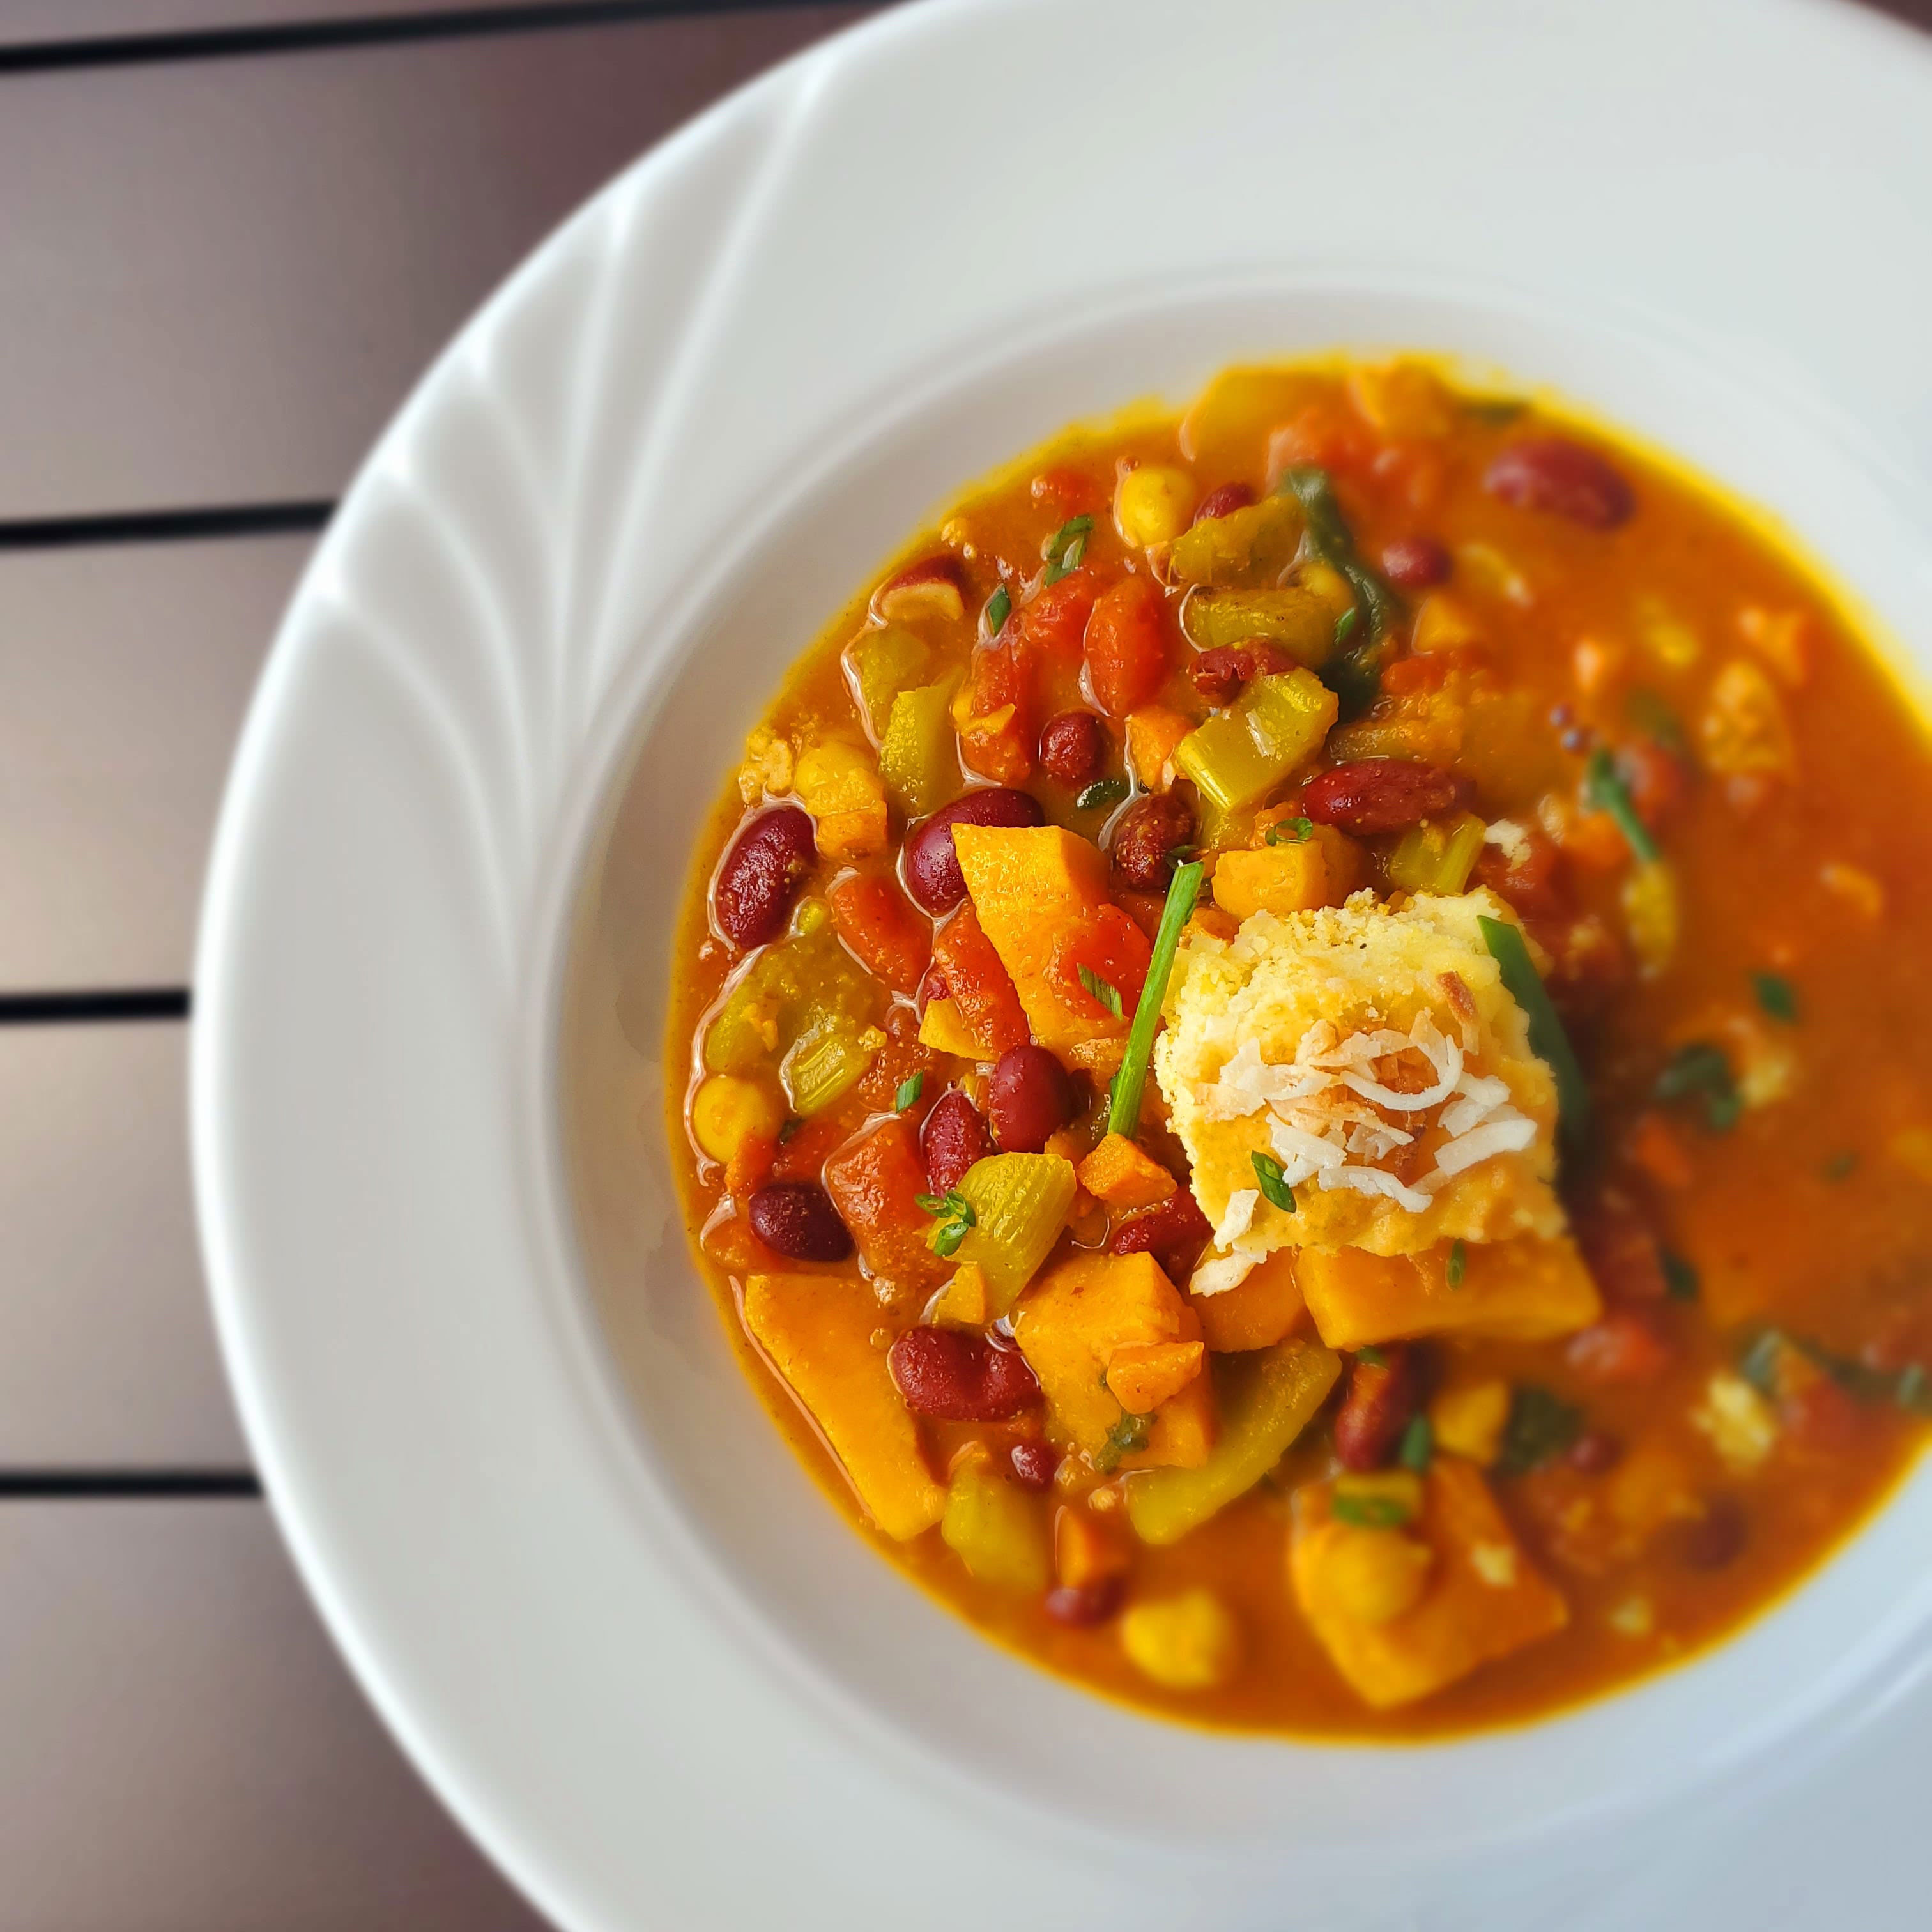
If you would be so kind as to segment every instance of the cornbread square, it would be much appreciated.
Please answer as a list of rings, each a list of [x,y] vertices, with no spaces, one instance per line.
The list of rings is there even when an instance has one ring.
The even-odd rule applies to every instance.
[[[1482,1243],[1563,1234],[1566,1220],[1553,1189],[1557,1092],[1550,1070],[1529,1049],[1527,1022],[1482,940],[1480,916],[1516,923],[1510,909],[1490,891],[1454,896],[1420,895],[1394,908],[1359,892],[1340,907],[1249,916],[1230,940],[1191,930],[1177,956],[1153,1064],[1192,1166],[1194,1193],[1216,1230],[1214,1253],[1191,1284],[1197,1294],[1233,1286],[1264,1256],[1285,1246],[1362,1249],[1382,1256],[1414,1254],[1454,1240]],[[1268,1201],[1258,1188],[1256,1155],[1276,1162],[1297,1204],[1292,1213]]]

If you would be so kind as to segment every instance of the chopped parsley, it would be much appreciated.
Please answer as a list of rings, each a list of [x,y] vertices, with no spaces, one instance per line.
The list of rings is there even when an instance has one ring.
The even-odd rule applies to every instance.
[[[1786,1024],[1796,1024],[1799,1016],[1797,992],[1790,981],[1781,976],[1771,972],[1756,972],[1750,976],[1760,1008],[1770,1018]]]
[[[1426,1415],[1418,1414],[1412,1418],[1404,1432],[1398,1451],[1398,1462],[1418,1474],[1426,1473],[1432,1459],[1434,1444],[1432,1425]]]
[[[1281,1162],[1272,1155],[1256,1150],[1250,1157],[1261,1193],[1272,1205],[1285,1212],[1295,1212],[1298,1204],[1294,1193],[1286,1182]]]
[[[922,1093],[925,1078],[924,1072],[916,1071],[900,1084],[895,1094],[894,1110],[897,1112],[904,1112],[916,1103]]]
[[[1355,1352],[1358,1360],[1372,1366],[1380,1368],[1388,1366],[1388,1358],[1382,1350],[1372,1346],[1360,1348]]]
[[[1682,1301],[1694,1301],[1698,1298],[1700,1285],[1699,1270],[1688,1259],[1667,1249],[1660,1250],[1660,1261],[1669,1298]]]
[[[1120,1420],[1112,1428],[1094,1458],[1095,1468],[1103,1474],[1112,1472],[1125,1454],[1145,1448],[1149,1438],[1151,1418],[1124,1410]]]
[[[1078,567],[1082,561],[1087,543],[1094,524],[1091,515],[1082,514],[1065,522],[1048,541],[1042,553],[1047,566],[1042,578],[1042,586],[1050,586]]]
[[[1086,964],[1078,967],[1078,980],[1085,991],[1114,1018],[1123,1016],[1123,1002],[1118,989]]]
[[[1076,800],[1076,808],[1084,811],[1096,809],[1118,802],[1126,797],[1130,787],[1124,778],[1117,776],[1096,780],[1082,790]]]
[[[795,1115],[787,1118],[782,1124],[778,1130],[776,1138],[778,1144],[782,1145],[789,1142],[805,1125],[802,1118]]]
[[[1821,1170],[1823,1178],[1831,1182],[1839,1182],[1846,1179],[1855,1170],[1858,1164],[1858,1155],[1848,1150],[1834,1154],[1825,1162]]]
[[[1012,606],[1010,595],[1003,584],[996,589],[986,605],[984,613],[988,638],[997,638],[1003,629],[1010,614]]]
[[[1710,1042],[1696,1041],[1680,1047],[1659,1075],[1653,1090],[1654,1098],[1666,1102],[1690,1099],[1702,1100],[1706,1125],[1714,1132],[1726,1132],[1735,1127],[1744,1107],[1727,1056],[1722,1048]]]
[[[940,1197],[924,1193],[916,1196],[916,1204],[926,1213],[936,1218],[936,1225],[929,1234],[929,1244],[934,1255],[944,1259],[951,1257],[961,1245],[968,1232],[976,1224],[976,1214],[970,1202],[955,1188]]]
[[[1786,1348],[1800,1354],[1855,1399],[1862,1402],[1888,1402],[1910,1414],[1932,1418],[1932,1380],[1923,1364],[1915,1361],[1894,1372],[1875,1368],[1864,1361],[1828,1351],[1815,1342],[1790,1335],[1777,1328],[1767,1328],[1752,1338],[1737,1360],[1738,1373],[1766,1396],[1776,1400],[1784,1393],[1779,1374],[1780,1358]]]
[[[1582,1432],[1582,1411],[1538,1384],[1520,1384],[1514,1388],[1496,1468],[1504,1476],[1522,1476],[1550,1461],[1571,1447]]]
[[[1459,1238],[1453,1241],[1445,1269],[1445,1284],[1452,1291],[1460,1289],[1463,1284],[1466,1270],[1466,1250],[1464,1240]]]

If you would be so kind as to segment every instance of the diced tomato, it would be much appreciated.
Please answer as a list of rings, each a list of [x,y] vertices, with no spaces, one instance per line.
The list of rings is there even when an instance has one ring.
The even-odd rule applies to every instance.
[[[899,1286],[932,1286],[950,1272],[948,1264],[935,1258],[926,1243],[932,1220],[918,1205],[917,1197],[926,1190],[926,1177],[916,1130],[910,1120],[896,1117],[841,1148],[825,1166],[824,1184],[872,1273]]]
[[[1592,1381],[1606,1383],[1648,1380],[1668,1366],[1672,1351],[1653,1311],[1626,1307],[1611,1312],[1594,1325],[1572,1337],[1565,1352],[1570,1364],[1580,1373]]]
[[[1618,1198],[1600,1204],[1581,1219],[1578,1232],[1580,1247],[1600,1294],[1612,1305],[1661,1301],[1669,1292],[1658,1240],[1645,1221]]]
[[[1865,1418],[1852,1398],[1829,1376],[1821,1372],[1780,1403],[1780,1420],[1787,1435],[1797,1447],[1808,1450],[1840,1451],[1851,1447],[1863,1432]]]
[[[908,1110],[908,1118],[916,1120],[937,1090],[931,1075],[936,1063],[933,1052],[914,1038],[890,1036],[886,1043],[860,1079],[856,1090],[867,1106],[878,1112],[897,1112],[897,1096],[904,1082],[915,1073],[926,1075],[921,1099]],[[910,1018],[903,1008],[896,1008],[893,1013]]]
[[[962,760],[970,770],[1002,784],[1022,784],[1031,774],[1037,730],[1030,681],[1011,638],[974,651],[961,701],[956,707]]]
[[[1424,513],[1437,507],[1442,500],[1447,479],[1446,458],[1441,446],[1433,441],[1412,440],[1393,443],[1382,449],[1374,458],[1370,470],[1376,482],[1396,492],[1409,508]]]
[[[1095,604],[1086,629],[1085,651],[1088,675],[1096,700],[1108,716],[1120,718],[1152,700],[1167,675],[1168,658],[1163,599],[1159,588],[1148,578],[1130,575],[1114,586]]]
[[[1030,495],[1034,502],[1066,517],[1096,512],[1106,499],[1104,488],[1098,479],[1070,466],[1057,465],[1036,473],[1030,482]]]
[[[1106,1002],[1088,988],[1080,975],[1084,967],[1100,982],[1115,989],[1120,1003],[1122,1024],[1131,1021],[1146,977],[1152,950],[1147,935],[1127,912],[1112,904],[1097,908],[1090,919],[1056,939],[1046,970],[1047,978],[1063,1002],[1105,1031],[1115,1018]]]
[[[890,879],[877,873],[851,872],[838,879],[827,894],[839,936],[872,973],[896,991],[915,992],[926,969],[931,949],[930,928]]]
[[[1016,614],[1019,655],[1023,664],[1029,652],[1070,668],[1079,662],[1083,638],[1100,591],[1099,580],[1091,571],[1084,568],[1073,571],[1042,590]]]
[[[776,1180],[817,1180],[826,1160],[846,1130],[836,1118],[826,1114],[802,1124],[789,1138],[778,1142],[772,1162],[770,1178]]]
[[[995,1058],[1013,1047],[1027,1043],[1030,1036],[1024,1012],[1010,975],[981,928],[972,905],[964,905],[939,931],[934,941],[934,964],[944,980],[947,995],[957,1004],[962,1022],[975,1038],[989,1045]]]
[[[1351,410],[1339,400],[1316,400],[1308,404],[1271,433],[1268,450],[1268,472],[1270,488],[1274,488],[1284,472],[1291,467],[1314,465],[1331,471],[1350,470],[1364,464],[1372,457],[1377,446],[1375,437]]]
[[[1639,817],[1652,832],[1659,832],[1680,808],[1688,794],[1690,778],[1682,760],[1649,739],[1634,740],[1618,753],[1616,764]]]
[[[1540,830],[1523,829],[1521,838],[1508,854],[1499,846],[1486,844],[1478,858],[1472,873],[1472,883],[1489,887],[1507,901],[1526,920],[1556,920],[1567,916],[1571,908],[1561,850]]]
[[[741,1198],[755,1191],[770,1174],[778,1145],[774,1138],[760,1133],[746,1134],[726,1165],[725,1193]]]

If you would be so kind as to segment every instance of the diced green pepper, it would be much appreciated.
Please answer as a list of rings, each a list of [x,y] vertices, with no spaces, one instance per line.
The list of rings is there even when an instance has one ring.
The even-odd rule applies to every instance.
[[[1176,582],[1220,586],[1264,586],[1275,583],[1294,559],[1301,538],[1304,517],[1293,496],[1276,496],[1220,518],[1203,519],[1174,538],[1170,553],[1169,573]]]
[[[1174,754],[1176,769],[1194,783],[1203,800],[1218,812],[1232,812],[1259,801],[1316,752],[1338,714],[1336,697],[1308,670],[1255,679],[1235,704],[1214,714],[1181,740]]]
[[[890,626],[863,630],[848,646],[844,656],[847,674],[868,728],[876,741],[885,733],[894,698],[926,674],[932,656],[925,644],[905,631]]]
[[[1340,1373],[1340,1358],[1318,1343],[1296,1337],[1266,1350],[1215,1358],[1214,1372],[1220,1424],[1216,1442],[1205,1464],[1192,1469],[1165,1468],[1133,1472],[1125,1480],[1129,1521],[1144,1542],[1170,1545],[1245,1493],[1270,1471],[1326,1400]]]
[[[890,801],[907,818],[923,817],[956,796],[961,782],[955,734],[949,708],[960,680],[957,673],[938,682],[901,692],[892,699],[879,754],[879,766]]]
[[[990,1314],[996,1318],[1010,1309],[1053,1248],[1071,1208],[1078,1185],[1072,1162],[1058,1156],[1014,1153],[989,1156],[976,1162],[958,1182],[957,1189],[974,1210],[974,1220],[953,1252],[957,1262],[980,1266],[988,1280]]]
[[[1450,820],[1419,824],[1406,833],[1387,862],[1390,882],[1407,890],[1454,896],[1462,893],[1485,842],[1487,830],[1484,820],[1472,813],[1464,813]]]
[[[1202,650],[1237,645],[1262,638],[1278,644],[1306,667],[1319,669],[1336,649],[1336,620],[1331,607],[1308,589],[1292,586],[1278,589],[1199,592],[1186,599],[1183,611],[1184,627],[1190,641]]]

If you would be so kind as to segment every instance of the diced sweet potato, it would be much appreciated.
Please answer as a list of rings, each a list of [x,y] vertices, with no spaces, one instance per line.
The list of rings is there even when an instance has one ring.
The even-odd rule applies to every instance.
[[[1232,850],[1220,855],[1213,880],[1214,903],[1234,917],[1242,920],[1258,910],[1282,914],[1338,902],[1330,895],[1324,850],[1312,837],[1300,842],[1288,840],[1255,850]]]
[[[1022,1299],[1016,1314],[1015,1337],[1047,1395],[1050,1426],[1089,1456],[1119,1467],[1198,1466],[1210,1453],[1214,1432],[1213,1394],[1208,1377],[1198,1374],[1154,1412],[1144,1446],[1124,1445],[1120,1434],[1127,1412],[1104,1379],[1116,1350],[1142,1344],[1198,1342],[1199,1322],[1150,1254],[1078,1254],[1050,1269]]]
[[[1172,1174],[1125,1136],[1109,1132],[1079,1164],[1078,1172],[1082,1185],[1096,1198],[1124,1210],[1150,1206],[1171,1196],[1177,1185]]]
[[[1129,1413],[1149,1414],[1174,1396],[1202,1371],[1207,1353],[1204,1342],[1195,1340],[1130,1344],[1115,1348],[1109,1360],[1106,1373],[1107,1388]]]
[[[1076,1588],[1091,1588],[1126,1574],[1131,1564],[1130,1554],[1123,1539],[1084,1507],[1066,1506],[1058,1510],[1054,1523],[1054,1560],[1057,1579],[1061,1585]]]
[[[1125,721],[1127,758],[1143,790],[1156,792],[1166,790],[1173,782],[1172,759],[1174,749],[1192,728],[1192,721],[1181,712],[1155,704],[1132,712]]]
[[[985,1272],[978,1264],[969,1262],[959,1266],[931,1311],[934,1322],[952,1323],[982,1328],[991,1318],[989,1286]]]
[[[887,839],[888,817],[883,782],[868,752],[836,739],[811,747],[798,757],[793,782],[797,796],[814,819],[818,850],[821,856],[834,859],[854,858],[884,850]]]
[[[980,1040],[966,1025],[956,1002],[948,997],[929,1000],[922,1016],[918,1037],[921,1045],[934,1050],[970,1060],[990,1060],[996,1058],[990,1042]]]
[[[1372,1707],[1386,1709],[1420,1698],[1565,1625],[1568,1612],[1563,1597],[1529,1564],[1474,1466],[1453,1457],[1438,1456],[1426,1478],[1424,1507],[1414,1531],[1434,1552],[1426,1584],[1413,1606],[1383,1622],[1369,1622],[1342,1613],[1338,1593],[1327,1588],[1325,1571],[1346,1538],[1359,1532],[1332,1514],[1333,1481],[1311,1484],[1296,1492],[1289,1572],[1303,1612],[1342,1675]]]
[[[1200,1316],[1204,1337],[1211,1352],[1239,1352],[1270,1347],[1290,1334],[1301,1320],[1306,1305],[1296,1278],[1294,1250],[1283,1249],[1270,1254],[1234,1288],[1210,1296],[1190,1296],[1190,1303]]]
[[[746,1328],[819,1427],[868,1513],[884,1532],[898,1540],[910,1538],[940,1520],[946,1505],[946,1492],[933,1478],[923,1457],[914,1420],[891,1380],[885,1353],[872,1345],[879,1309],[869,1288],[857,1280],[814,1274],[752,1274],[746,1283],[742,1311]]]
[[[1348,1349],[1426,1334],[1452,1334],[1500,1340],[1541,1340],[1569,1334],[1597,1321],[1602,1307],[1594,1283],[1570,1238],[1526,1236],[1502,1242],[1465,1244],[1460,1285],[1452,1288],[1448,1282],[1454,1244],[1444,1244],[1414,1256],[1382,1257],[1354,1248],[1300,1250],[1295,1264],[1295,1276],[1322,1337],[1330,1347]]]
[[[938,1286],[949,1274],[947,1264],[933,1256],[927,1240],[932,1220],[918,1205],[917,1197],[926,1190],[927,1178],[916,1128],[906,1118],[896,1116],[844,1145],[825,1166],[824,1181],[872,1274],[904,1289],[924,1292]]]

